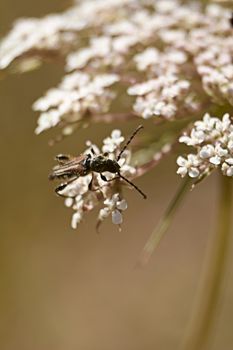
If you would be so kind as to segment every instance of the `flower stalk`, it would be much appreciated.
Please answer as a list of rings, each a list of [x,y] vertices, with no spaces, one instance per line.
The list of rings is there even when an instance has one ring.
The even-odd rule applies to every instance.
[[[188,177],[186,177],[179,188],[170,204],[165,212],[158,225],[154,230],[146,243],[144,247],[141,255],[139,259],[139,265],[143,266],[147,264],[152,254],[159,244],[164,235],[167,231],[178,208],[183,198],[186,193],[191,187],[191,179]]]
[[[219,203],[218,226],[215,235],[211,236],[204,269],[199,292],[194,310],[192,319],[182,346],[182,350],[201,350],[205,348],[214,322],[216,318],[216,314],[219,302],[225,274],[228,251],[228,245],[230,236],[233,232],[231,224],[233,191],[232,188],[232,180],[226,176],[220,176],[220,194]]]

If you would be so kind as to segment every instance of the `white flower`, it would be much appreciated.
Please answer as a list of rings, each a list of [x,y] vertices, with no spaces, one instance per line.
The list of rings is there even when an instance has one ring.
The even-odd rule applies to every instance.
[[[233,164],[233,157],[230,158],[226,159],[225,160],[225,161],[227,164],[232,166]]]
[[[112,220],[113,224],[119,225],[123,222],[123,218],[121,213],[120,211],[116,209],[116,211],[115,209],[112,213]]]
[[[222,168],[221,168],[224,175],[231,177],[233,177],[233,165],[230,165],[226,162],[225,161],[222,165]]]
[[[136,63],[138,69],[142,71],[146,70],[148,67],[149,66],[154,65],[158,62],[159,56],[158,50],[152,47],[151,47],[149,48],[148,48],[144,51],[141,53],[134,56],[134,59]]]
[[[87,192],[88,191],[88,187],[91,180],[91,176],[89,173],[88,175],[80,177],[75,180],[61,191],[60,193],[63,195],[71,197],[74,197],[78,195],[81,195]]]
[[[121,131],[116,129],[117,130],[113,130],[111,134],[111,137],[108,137],[103,140],[104,146],[103,144],[102,151],[104,153],[111,153],[115,151],[124,140],[124,138],[121,134]]]
[[[212,164],[217,166],[221,164],[221,157],[220,157],[216,155],[212,157],[211,157],[209,161],[211,162],[209,163],[213,163]]]
[[[127,91],[129,95],[134,95],[141,96],[145,95],[154,90],[158,89],[159,85],[159,81],[154,79],[155,80],[150,80],[146,82],[140,84],[136,84],[136,85],[130,87]]]
[[[213,145],[206,145],[202,147],[199,154],[200,154],[200,158],[205,159],[207,159],[213,156],[215,152],[215,149]]]
[[[177,169],[177,174],[181,175],[183,178],[188,172],[188,175],[192,178],[198,177],[200,173],[199,168],[198,170],[199,162],[199,161],[195,154],[189,154],[187,157],[187,159],[181,156],[180,155],[177,159],[177,163],[179,166],[178,171]]]
[[[134,107],[134,111],[145,119],[160,116],[166,119],[173,119],[178,112],[180,103],[185,105],[186,108],[193,109],[194,105],[190,93],[190,85],[189,81],[180,79],[177,75],[172,72],[167,72],[163,75],[159,75],[157,79],[151,79],[145,82],[131,86],[127,91],[129,95],[138,96],[133,107]]]
[[[112,198],[105,199],[104,203],[106,206],[106,207],[101,209],[99,213],[99,220],[102,221],[111,214],[113,224],[120,225],[123,221],[122,211],[126,210],[127,208],[127,203],[125,199],[120,199],[120,195],[117,193],[112,196]]]

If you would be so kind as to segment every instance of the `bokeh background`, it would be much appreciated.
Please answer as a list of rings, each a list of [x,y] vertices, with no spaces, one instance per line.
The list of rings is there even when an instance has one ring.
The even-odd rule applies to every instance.
[[[146,241],[175,192],[180,180],[175,174],[176,168],[174,156],[167,158],[151,172],[137,180],[137,184],[149,195],[145,203],[137,193],[126,189],[129,206],[121,233],[108,220],[103,224],[100,236],[95,233],[96,212],[89,215],[77,231],[70,229],[71,210],[64,207],[63,200],[56,197],[46,177],[53,164],[54,155],[61,152],[74,154],[82,152],[86,138],[98,143],[115,127],[121,128],[126,135],[138,124],[132,123],[105,125],[96,125],[75,134],[68,139],[53,147],[47,146],[52,133],[35,136],[34,132],[37,116],[31,109],[32,102],[44,93],[48,88],[57,84],[62,76],[62,65],[46,64],[36,71],[21,75],[12,75],[0,81],[0,147],[1,151],[0,240],[0,350],[149,350],[177,350],[191,315],[209,236],[215,227],[218,190],[218,177],[212,176],[188,195],[180,208],[168,233],[145,269],[135,268],[138,256]],[[210,350],[233,350],[233,256],[227,261],[227,273],[216,320],[209,345]],[[4,35],[9,29],[12,22],[18,17],[41,16],[51,12],[62,11],[68,4],[65,0],[41,1],[19,0],[0,0],[0,35]],[[232,241],[229,249],[233,250]]]

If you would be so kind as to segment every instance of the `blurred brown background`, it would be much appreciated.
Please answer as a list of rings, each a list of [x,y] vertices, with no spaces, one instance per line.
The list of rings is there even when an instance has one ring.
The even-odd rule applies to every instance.
[[[144,244],[174,193],[180,180],[175,174],[176,166],[174,157],[163,161],[157,168],[136,182],[149,195],[146,203],[134,191],[126,190],[130,208],[126,211],[122,233],[118,231],[108,220],[103,224],[100,236],[95,233],[96,212],[87,216],[85,221],[76,232],[70,228],[71,210],[64,207],[63,201],[54,195],[53,188],[46,178],[53,163],[53,156],[58,153],[79,153],[83,150],[85,139],[91,139],[99,144],[112,128],[122,125],[97,125],[76,134],[52,148],[47,145],[52,133],[35,136],[34,131],[37,116],[31,109],[31,104],[49,88],[57,84],[63,73],[62,67],[50,64],[44,66],[38,70],[21,76],[10,76],[0,82],[0,104],[1,108],[0,127],[1,169],[0,232],[1,290],[0,299],[0,350],[155,350],[174,350],[178,348],[190,317],[205,252],[208,236],[215,224],[217,192],[217,177],[212,177],[189,195],[180,209],[167,235],[145,270],[135,269],[137,258]],[[214,350],[233,350],[233,258],[228,263],[228,271],[217,320],[209,349]],[[49,13],[63,10],[67,4],[64,0],[48,1],[0,0],[0,35],[7,33],[13,20],[21,16],[39,16]],[[129,133],[136,124],[129,123],[122,126],[124,133]]]

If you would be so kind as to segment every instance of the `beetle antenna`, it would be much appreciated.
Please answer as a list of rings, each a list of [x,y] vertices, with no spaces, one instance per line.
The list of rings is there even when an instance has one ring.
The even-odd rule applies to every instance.
[[[139,131],[144,127],[141,125],[139,125],[128,140],[121,151],[120,152],[117,158],[117,161],[119,161],[119,158],[120,160],[122,154],[131,142],[132,140],[138,132]]]
[[[132,186],[142,195],[144,199],[147,199],[147,196],[133,183],[119,173],[118,172],[118,176],[124,180],[126,182]]]

